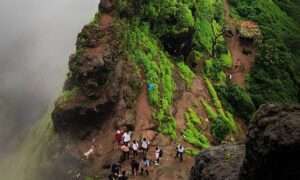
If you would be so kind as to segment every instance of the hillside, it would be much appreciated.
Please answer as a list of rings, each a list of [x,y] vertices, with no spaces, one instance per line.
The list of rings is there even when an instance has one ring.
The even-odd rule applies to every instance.
[[[149,177],[138,176],[134,179],[188,179],[194,156],[204,149],[222,144],[244,143],[248,124],[253,114],[261,104],[272,102],[283,103],[299,103],[299,91],[300,67],[298,46],[300,38],[299,18],[295,5],[298,2],[288,1],[292,4],[269,0],[243,1],[227,0],[163,0],[142,1],[124,0],[102,0],[99,6],[99,10],[92,22],[85,26],[79,34],[76,45],[76,52],[70,56],[69,71],[62,94],[56,102],[52,117],[54,128],[63,141],[61,151],[55,159],[68,155],[74,162],[66,174],[67,178],[92,179],[103,179],[108,177],[111,164],[118,161],[121,153],[118,146],[113,141],[117,129],[129,130],[133,132],[133,140],[145,137],[151,141],[149,158],[154,160],[154,147],[159,146],[165,151],[160,166],[151,168]],[[178,143],[185,145],[186,155],[182,163],[175,159],[175,148]],[[85,160],[83,155],[93,144],[97,145],[92,159]],[[128,161],[122,164],[125,169],[129,170]]]

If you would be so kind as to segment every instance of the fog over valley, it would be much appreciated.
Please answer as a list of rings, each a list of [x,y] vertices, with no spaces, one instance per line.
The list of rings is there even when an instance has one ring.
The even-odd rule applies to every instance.
[[[27,131],[47,110],[57,96],[60,91],[67,72],[68,57],[74,51],[76,36],[83,26],[93,19],[93,16],[97,10],[98,0],[53,0],[49,1],[43,0],[1,0],[0,5],[0,96],[0,157],[8,152],[13,151]]]

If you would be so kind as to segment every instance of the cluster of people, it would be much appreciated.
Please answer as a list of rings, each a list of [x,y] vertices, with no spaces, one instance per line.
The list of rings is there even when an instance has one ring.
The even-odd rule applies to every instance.
[[[148,157],[148,153],[150,145],[150,141],[143,137],[141,140],[132,140],[132,132],[128,131],[122,132],[121,130],[117,130],[115,136],[115,140],[119,147],[122,153],[121,154],[120,161],[116,164],[112,164],[112,174],[109,176],[111,180],[119,180],[128,179],[128,177],[125,170],[121,172],[121,163],[129,160],[131,169],[131,175],[136,176],[138,175],[147,176],[149,175],[149,167],[153,164],[157,166],[160,164],[160,160],[163,155],[163,151],[161,147],[157,146],[156,145],[154,153],[155,159],[151,161]],[[183,161],[184,148],[180,143],[176,148],[176,154],[175,158],[180,160],[178,161]]]

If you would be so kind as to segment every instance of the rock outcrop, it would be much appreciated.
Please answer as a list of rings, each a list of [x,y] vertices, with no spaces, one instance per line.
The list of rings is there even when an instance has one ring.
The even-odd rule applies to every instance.
[[[300,106],[290,106],[269,104],[271,105],[264,105],[258,110],[250,124],[246,145],[223,145],[211,148],[199,154],[196,159],[196,163],[192,169],[190,179],[193,180],[220,180],[224,179],[231,180],[252,180],[257,179],[272,180],[276,179],[281,180],[293,180],[300,179],[300,167],[297,162],[300,158]]]
[[[71,137],[83,138],[92,131],[102,126],[102,124],[110,120],[117,120],[119,124],[123,123],[127,125],[134,124],[134,112],[128,111],[134,104],[140,91],[142,83],[142,78],[140,73],[137,69],[135,64],[123,57],[119,43],[115,38],[117,36],[113,30],[112,16],[108,14],[100,16],[96,15],[95,20],[84,28],[78,37],[77,44],[77,50],[76,54],[72,55],[69,62],[70,72],[64,88],[64,93],[57,101],[52,116],[54,124],[55,130],[61,134],[71,135]]]
[[[245,145],[222,145],[220,146],[213,147],[200,153],[196,158],[196,162],[192,169],[191,173],[190,180],[230,180],[237,180],[239,175],[239,167],[243,164],[244,151]]]
[[[299,164],[300,154],[300,106],[287,106],[263,105],[256,114],[250,125],[246,145],[246,151],[244,163],[241,169],[241,180],[259,179],[270,180],[278,179],[279,180],[292,180],[300,179],[300,168]]]

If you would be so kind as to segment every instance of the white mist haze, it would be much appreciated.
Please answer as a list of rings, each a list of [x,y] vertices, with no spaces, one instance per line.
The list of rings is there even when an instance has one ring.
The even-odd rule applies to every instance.
[[[0,3],[0,161],[2,155],[13,150],[16,145],[27,130],[38,120],[61,91],[67,71],[68,57],[74,50],[77,33],[81,30],[82,26],[90,22],[97,10],[99,0],[1,0]]]

